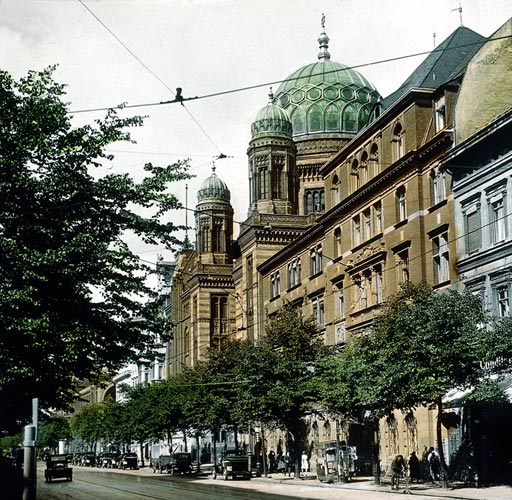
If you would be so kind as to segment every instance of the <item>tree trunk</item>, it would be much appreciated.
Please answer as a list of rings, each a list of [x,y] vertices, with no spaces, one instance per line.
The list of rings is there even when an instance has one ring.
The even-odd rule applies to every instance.
[[[374,421],[374,439],[372,456],[373,464],[374,481],[376,485],[380,485],[381,483],[380,453],[380,434],[379,421],[378,419]]]
[[[200,468],[200,438],[200,434],[198,431],[195,436],[196,440],[197,458],[197,472],[199,472]]]
[[[261,431],[262,447],[262,455],[263,465],[262,463],[263,469],[263,476],[267,478],[267,465],[266,454],[265,435],[263,425],[260,424]]]
[[[442,438],[442,418],[443,406],[442,397],[439,397],[437,403],[438,412],[437,417],[436,428],[437,446],[439,454],[441,465],[441,470],[443,486],[447,489],[449,487],[448,480],[448,471],[445,459]]]
[[[141,467],[143,467],[145,466],[144,461],[144,441],[141,440],[139,443],[140,448],[141,460]]]
[[[187,440],[186,429],[183,429],[182,431],[183,435],[184,445],[184,451],[187,452],[188,452]]]
[[[235,447],[236,453],[239,453],[239,447],[238,434],[238,430],[237,426],[234,426],[234,437]]]

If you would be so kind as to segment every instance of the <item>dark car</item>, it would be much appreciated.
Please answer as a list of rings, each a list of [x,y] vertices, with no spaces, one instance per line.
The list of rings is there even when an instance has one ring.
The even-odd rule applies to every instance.
[[[96,460],[96,455],[93,453],[84,453],[81,457],[81,465],[87,467],[92,467],[96,466],[97,458]]]
[[[171,455],[160,455],[160,456],[153,459],[152,458],[151,465],[154,473],[158,472],[159,473],[168,472],[168,467],[171,459]]]
[[[134,453],[128,453],[122,455],[119,461],[119,468],[122,469],[130,469],[134,470],[138,469],[138,462],[137,455]]]
[[[50,482],[54,479],[60,478],[64,478],[69,481],[73,480],[72,479],[73,469],[68,466],[68,460],[66,454],[59,454],[55,455],[48,455],[46,459],[46,468],[44,473],[46,482]]]
[[[189,474],[193,472],[192,459],[191,454],[186,452],[179,452],[168,455],[161,455],[153,460],[152,463],[153,472],[176,474],[184,473]]]
[[[117,454],[105,452],[100,455],[98,466],[104,468],[113,468],[118,466],[118,458]]]
[[[246,479],[251,479],[252,475],[249,458],[249,455],[232,455],[224,458],[220,464],[214,468],[212,475],[214,480],[218,475],[222,475],[223,479],[226,480],[230,477],[233,478],[240,477]]]

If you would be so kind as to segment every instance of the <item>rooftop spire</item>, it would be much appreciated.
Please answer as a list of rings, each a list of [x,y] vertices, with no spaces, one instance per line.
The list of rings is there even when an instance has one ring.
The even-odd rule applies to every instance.
[[[325,32],[325,14],[322,13],[321,22],[322,33],[320,35],[318,39],[320,50],[318,54],[318,60],[330,60],[330,54],[328,48],[329,38]]]

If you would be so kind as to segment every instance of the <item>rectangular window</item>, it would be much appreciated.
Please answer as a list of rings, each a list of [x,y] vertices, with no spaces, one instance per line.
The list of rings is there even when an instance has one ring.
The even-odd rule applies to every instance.
[[[436,169],[431,172],[431,178],[432,204],[435,205],[446,199],[446,172]]]
[[[345,305],[343,288],[343,284],[339,283],[336,287],[334,295],[335,303],[335,317],[339,319],[345,317]]]
[[[509,290],[507,285],[501,285],[495,289],[497,312],[498,317],[506,317],[510,316],[510,311]]]
[[[228,333],[228,302],[226,296],[215,296],[215,295],[211,297],[211,335],[220,335]]]
[[[315,325],[316,323],[317,328],[324,328],[324,299],[322,298],[318,298],[313,301],[313,306]]]
[[[374,220],[374,226],[375,234],[380,234],[383,230],[382,207],[382,202],[378,202],[373,206]]]
[[[342,234],[341,229],[342,228],[338,227],[334,230],[334,249],[335,257],[340,257],[342,253]]]
[[[271,296],[272,298],[277,297],[280,293],[280,276],[279,272],[275,272],[270,276],[271,290]]]
[[[409,251],[406,249],[396,254],[396,258],[397,278],[399,284],[404,283],[410,281],[409,262]]]
[[[361,229],[360,216],[358,215],[352,219],[353,235],[353,244],[354,246],[358,246],[361,242]]]
[[[406,220],[407,216],[406,207],[406,191],[404,186],[403,186],[396,190],[396,200],[397,218],[397,222],[401,222]]]
[[[322,267],[322,249],[321,244],[317,246],[310,250],[310,271],[311,275],[315,275],[321,272],[323,268]]]
[[[432,239],[433,259],[434,269],[434,280],[436,284],[438,284],[449,280],[449,263],[448,240],[448,233],[444,233],[433,238]]]
[[[373,298],[374,304],[378,304],[382,303],[383,299],[383,281],[382,268],[377,265],[373,271],[372,278],[372,286]]]
[[[289,288],[295,287],[300,284],[301,278],[301,264],[300,259],[297,258],[288,264],[288,276]]]
[[[367,240],[368,239],[372,236],[371,225],[371,213],[370,209],[366,209],[368,210],[363,211],[362,215],[363,227],[363,240]]]
[[[446,97],[442,96],[435,101],[435,118],[436,132],[438,132],[446,127],[446,111],[445,98]]]
[[[506,239],[506,225],[504,201],[503,198],[497,200],[490,203],[490,211],[491,233],[491,237],[492,243],[500,242]]]
[[[468,254],[478,250],[481,248],[481,221],[480,212],[475,205],[473,210],[464,213],[465,239],[466,253]]]
[[[270,191],[269,188],[269,174],[267,168],[260,168],[258,172],[259,174],[259,181],[260,199],[265,199],[269,198]]]

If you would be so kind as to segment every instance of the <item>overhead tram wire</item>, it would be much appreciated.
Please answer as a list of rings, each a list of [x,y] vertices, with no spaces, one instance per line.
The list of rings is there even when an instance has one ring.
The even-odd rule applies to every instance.
[[[293,78],[287,78],[279,80],[221,91],[192,97],[186,97],[180,96],[172,100],[146,103],[132,104],[126,104],[122,105],[123,109],[146,107],[174,104],[178,103],[182,104],[186,102],[212,98],[235,93],[242,92],[259,88],[277,85],[285,81],[292,81],[300,79],[301,75]],[[324,72],[323,74],[337,73],[343,71],[347,71],[397,61],[429,54],[437,52],[441,52],[464,48],[489,42],[512,38],[512,35],[504,35],[504,36],[492,38],[485,41],[474,42],[457,46],[431,50],[374,61],[355,65]],[[119,105],[107,107],[89,108],[69,111],[69,113],[80,113],[104,111],[119,107]]]
[[[101,20],[87,5],[83,0],[77,0],[96,20],[107,32],[117,40],[120,45],[160,83],[175,96],[174,100],[169,102],[180,102],[189,116],[216,150],[219,152],[219,157],[225,157],[220,149],[194,116],[193,116],[191,112],[184,104],[185,99],[182,98],[181,93],[181,88],[176,88],[176,92],[171,89],[163,79],[162,79],[147,65]],[[123,108],[129,108],[134,106],[126,105]],[[75,111],[74,113],[81,112],[79,111]],[[105,108],[109,110],[113,108]]]

